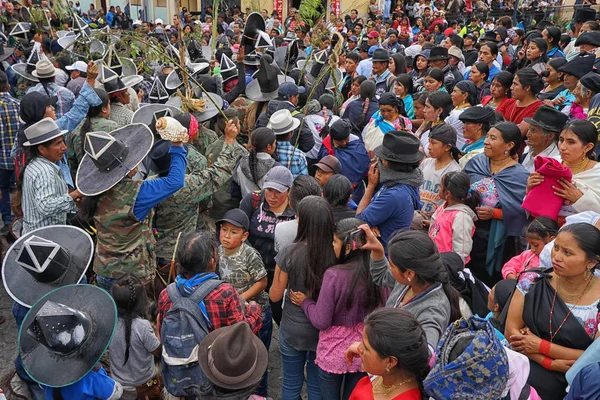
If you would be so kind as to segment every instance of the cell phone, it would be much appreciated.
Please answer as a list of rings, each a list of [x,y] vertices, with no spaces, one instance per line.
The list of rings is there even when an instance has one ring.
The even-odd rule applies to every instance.
[[[366,242],[366,236],[363,230],[361,229],[356,229],[358,230],[351,231],[349,235],[348,243],[350,246],[351,251],[357,250],[361,248]]]

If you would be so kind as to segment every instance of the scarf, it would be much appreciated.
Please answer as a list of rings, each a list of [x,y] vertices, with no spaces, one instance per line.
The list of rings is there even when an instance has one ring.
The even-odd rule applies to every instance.
[[[197,274],[191,278],[187,279],[180,275],[177,276],[175,282],[177,288],[183,296],[189,297],[195,290],[199,286],[203,283],[211,279],[218,279],[218,274],[211,272],[209,273],[201,273]],[[200,301],[198,305],[199,305],[200,309],[209,325],[211,330],[213,326],[207,313],[204,301]]]
[[[462,147],[461,151],[464,155],[472,151],[482,149],[484,146],[484,142],[487,136],[484,136],[476,141],[468,144],[466,144]]]
[[[190,123],[189,130],[188,134],[190,138],[191,138],[195,137],[198,131],[198,122],[196,118],[192,115],[190,113]]]
[[[378,166],[380,173],[380,183],[386,186],[394,186],[398,184],[404,184],[418,188],[422,185],[424,181],[422,171],[418,168],[409,173],[396,171],[393,170],[384,166],[383,165],[381,160],[378,160]]]
[[[388,132],[395,130],[395,129],[394,125],[384,120],[383,115],[382,117],[379,110],[377,111],[376,111],[372,118],[376,127],[379,128],[382,133],[385,134]]]

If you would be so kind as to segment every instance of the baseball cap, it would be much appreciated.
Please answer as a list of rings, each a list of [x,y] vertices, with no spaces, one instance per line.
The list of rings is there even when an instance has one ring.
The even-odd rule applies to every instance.
[[[281,84],[279,88],[278,93],[279,98],[284,99],[288,99],[292,96],[294,96],[298,94],[305,93],[305,88],[303,87],[298,87],[295,83],[291,82],[286,82],[282,84]]]
[[[341,174],[341,165],[339,161],[336,157],[331,155],[327,155],[321,159],[318,163],[314,164],[314,166],[326,172],[332,172],[335,174]]]
[[[369,38],[379,38],[379,33],[376,31],[372,31],[366,36]]]
[[[358,38],[355,36],[353,35],[349,37],[348,40],[356,43],[358,42]]]
[[[282,193],[290,189],[293,184],[294,179],[292,174],[289,169],[283,166],[275,166],[267,172],[263,186],[263,189],[273,189],[278,191]]]
[[[249,231],[249,218],[245,212],[238,208],[235,208],[230,210],[224,215],[222,219],[216,221],[216,225],[217,229],[219,228],[222,223],[227,222],[233,225],[244,229],[244,231]]]
[[[161,24],[161,25],[163,24],[163,20],[161,18],[157,18],[156,20],[155,18],[155,25]]]
[[[85,62],[81,61],[76,61],[76,62],[69,66],[66,66],[65,68],[70,71],[72,71],[76,70],[82,72],[87,72],[87,65]]]

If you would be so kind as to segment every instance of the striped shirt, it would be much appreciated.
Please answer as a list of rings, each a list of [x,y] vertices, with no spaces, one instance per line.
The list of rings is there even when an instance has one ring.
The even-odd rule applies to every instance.
[[[14,170],[14,159],[11,155],[12,148],[21,124],[19,116],[19,101],[6,92],[2,92],[0,95],[0,121],[3,121],[0,125],[0,169],[10,170]]]
[[[23,175],[22,203],[23,217],[23,235],[37,228],[54,225],[64,225],[67,221],[67,214],[71,211],[75,211],[77,208],[74,201],[69,195],[67,186],[62,176],[60,167],[56,164],[41,156],[32,160],[25,169]]]

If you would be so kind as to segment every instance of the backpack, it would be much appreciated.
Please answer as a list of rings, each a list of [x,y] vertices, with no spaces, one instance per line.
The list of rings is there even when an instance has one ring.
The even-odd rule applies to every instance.
[[[210,279],[199,285],[189,297],[181,295],[175,284],[171,283],[167,287],[167,293],[173,304],[171,308],[166,314],[161,326],[160,334],[162,339],[162,355],[161,366],[164,385],[167,391],[172,395],[182,397],[192,395],[192,385],[201,392],[210,391],[213,385],[201,370],[198,360],[198,350],[199,344],[207,335],[211,326],[210,322],[200,309],[199,304],[202,300],[223,282],[216,279]]]

